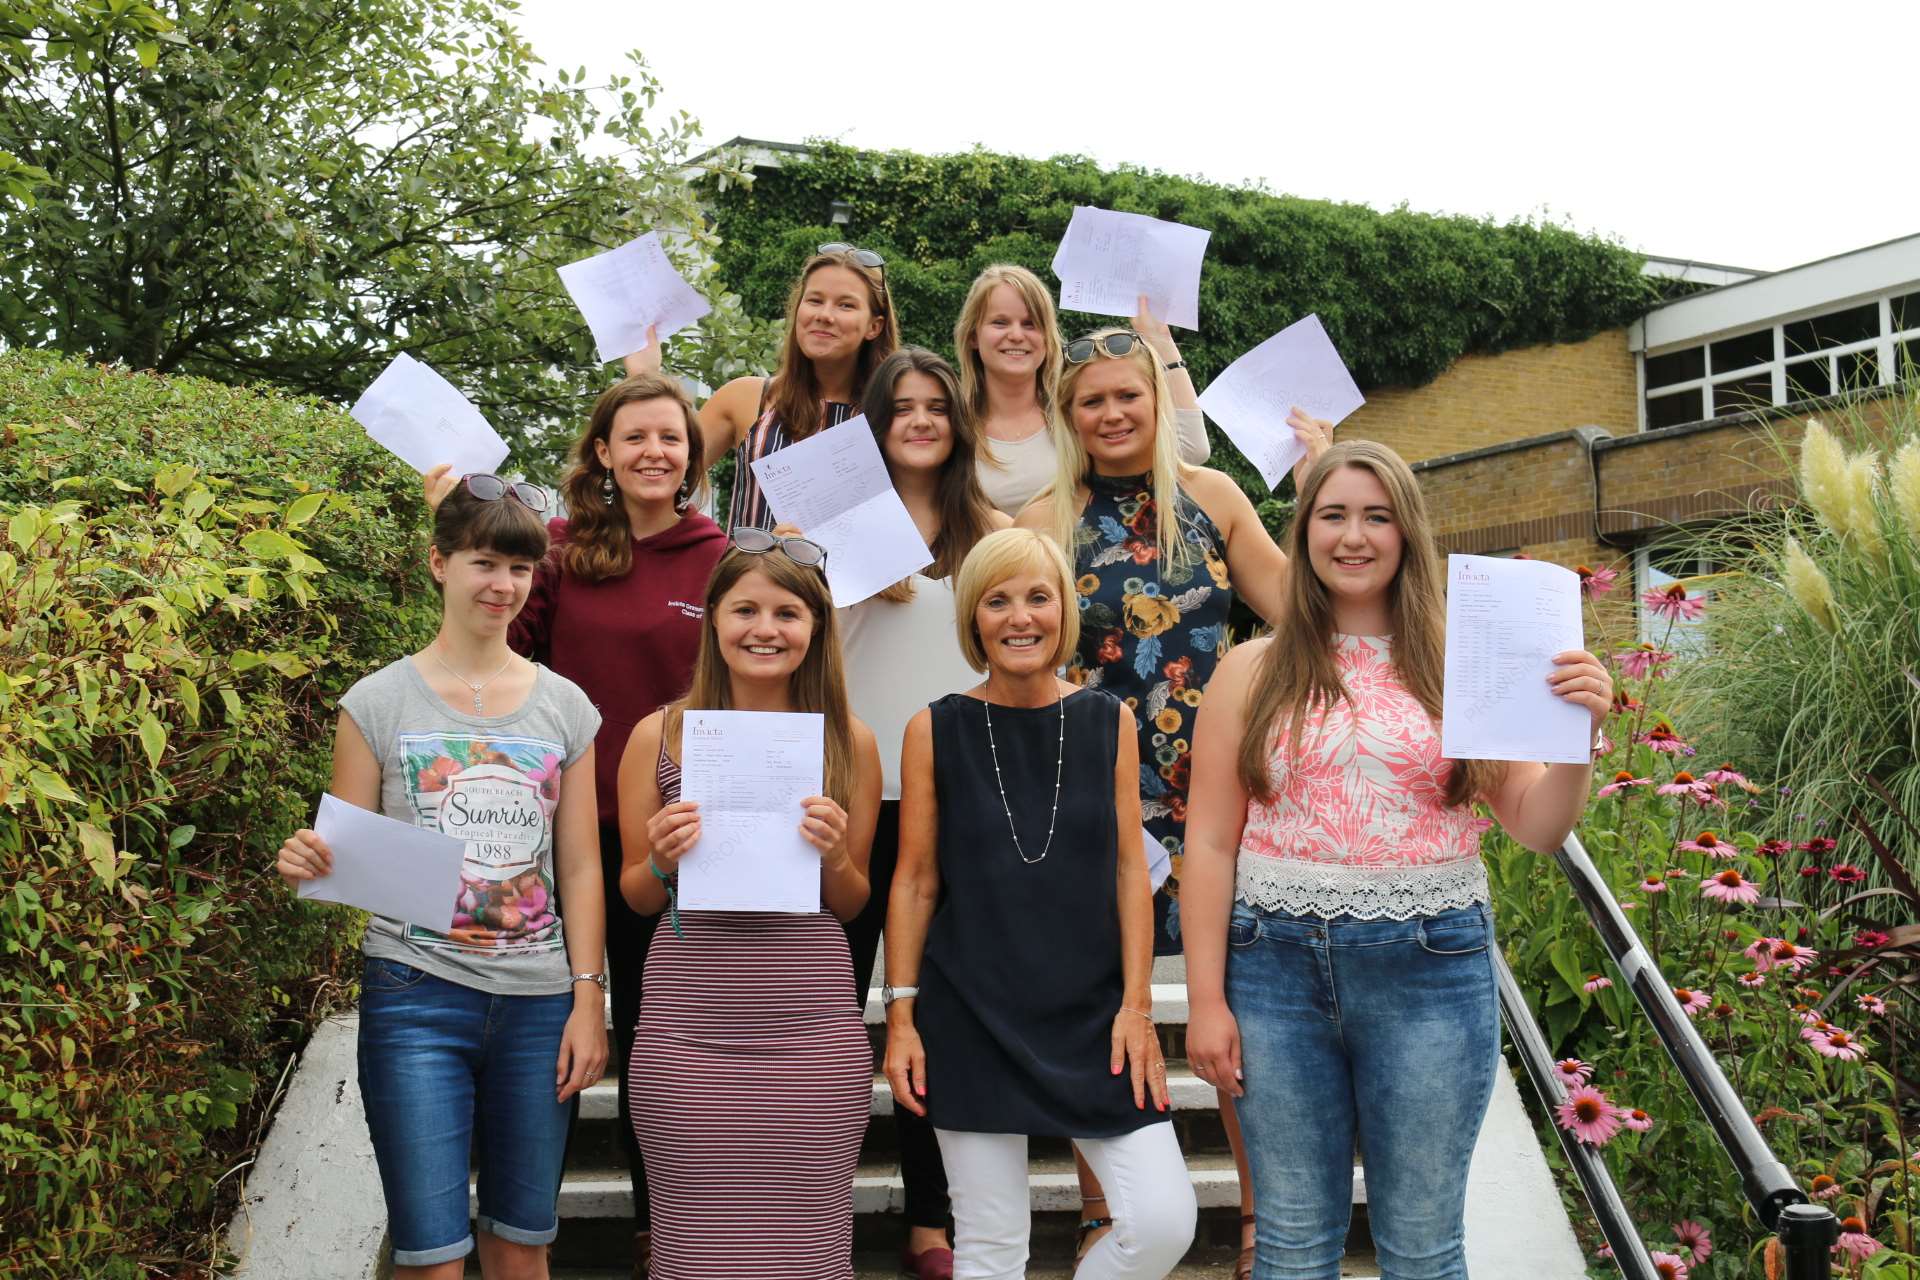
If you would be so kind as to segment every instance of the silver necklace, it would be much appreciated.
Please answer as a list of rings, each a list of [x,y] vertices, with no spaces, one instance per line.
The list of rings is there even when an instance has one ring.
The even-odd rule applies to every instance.
[[[505,664],[484,680],[476,683],[457,672],[441,659],[436,651],[430,647],[428,653],[442,669],[472,691],[475,714],[483,714],[482,690],[511,666],[515,655],[510,654]]]
[[[1056,704],[1059,709],[1059,736],[1057,752],[1055,790],[1046,842],[1039,857],[1028,858],[1016,829],[1001,775],[991,721],[991,703],[983,699],[986,715],[987,732],[996,781],[1011,835],[1018,855],[1025,864],[1033,865],[1044,859],[1049,851],[1057,821],[1064,757],[1064,695],[1058,695]]]

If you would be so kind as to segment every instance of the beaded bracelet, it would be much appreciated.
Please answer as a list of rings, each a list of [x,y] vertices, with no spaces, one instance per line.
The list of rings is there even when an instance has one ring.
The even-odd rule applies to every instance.
[[[677,893],[674,875],[663,872],[649,854],[647,865],[652,874],[665,885],[668,901],[668,909],[670,921],[675,936],[684,940],[685,936],[678,919],[677,904]]]

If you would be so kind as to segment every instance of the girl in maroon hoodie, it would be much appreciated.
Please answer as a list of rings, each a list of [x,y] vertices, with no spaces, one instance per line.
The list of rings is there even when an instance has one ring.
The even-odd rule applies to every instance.
[[[536,573],[527,602],[508,633],[511,648],[578,683],[602,714],[595,752],[601,857],[608,897],[607,944],[614,1037],[622,1060],[631,1046],[640,1002],[642,967],[657,917],[632,913],[617,889],[621,862],[617,779],[620,760],[635,723],[686,693],[701,636],[707,580],[727,544],[723,530],[694,506],[705,477],[706,449],[694,408],[674,379],[647,372],[617,383],[601,395],[576,446],[561,491],[569,518],[551,521],[552,550]],[[617,1072],[622,1142],[630,1166],[636,1222],[634,1275],[643,1277],[652,1234],[644,1167],[631,1127],[625,1070]],[[428,497],[433,501],[458,481],[438,469],[427,476]]]

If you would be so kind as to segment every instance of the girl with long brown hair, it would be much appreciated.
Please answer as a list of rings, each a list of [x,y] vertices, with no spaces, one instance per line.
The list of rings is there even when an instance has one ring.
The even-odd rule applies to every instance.
[[[636,1136],[646,1158],[654,1213],[653,1280],[714,1276],[846,1279],[851,1276],[852,1180],[870,1107],[872,1058],[860,1008],[849,998],[854,974],[840,923],[858,913],[868,897],[867,863],[881,787],[881,767],[872,732],[849,712],[834,614],[817,544],[744,526],[735,530],[704,594],[705,620],[690,691],[636,726],[619,773],[624,862],[620,886],[628,906],[641,913],[670,912],[670,927],[656,928],[649,950],[640,1015],[627,1068]],[[824,719],[824,793],[802,800],[795,825],[821,855],[821,912],[799,914],[671,910],[669,892],[684,857],[700,858],[700,808],[680,798],[680,729],[688,709],[819,713]]]
[[[1442,562],[1415,476],[1400,457],[1376,442],[1336,444],[1304,478],[1289,540],[1294,567],[1272,635],[1236,648],[1217,668],[1196,734],[1181,913],[1191,1007],[1186,1047],[1196,1074],[1237,1098],[1258,1207],[1255,1276],[1337,1277],[1351,1206],[1351,1164],[1357,1138],[1366,1165],[1369,1221],[1384,1273],[1465,1280],[1462,1228],[1467,1171],[1498,1066],[1499,1034],[1489,898],[1473,804],[1484,804],[1517,841],[1544,854],[1563,841],[1587,803],[1591,765],[1447,760],[1440,754],[1445,626]],[[1597,658],[1582,650],[1559,653],[1547,682],[1555,694],[1589,710],[1596,734],[1611,709],[1612,682]]]

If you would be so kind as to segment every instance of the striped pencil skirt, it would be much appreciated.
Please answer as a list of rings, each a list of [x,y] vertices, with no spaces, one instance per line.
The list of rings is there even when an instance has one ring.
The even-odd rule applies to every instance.
[[[635,1131],[646,1162],[652,1212],[654,1280],[851,1280],[852,1185],[871,1102],[872,1054],[861,1011],[850,998],[852,971],[844,931],[832,916],[683,911],[683,939],[670,927],[657,928],[646,959],[640,1015],[627,1068]]]

